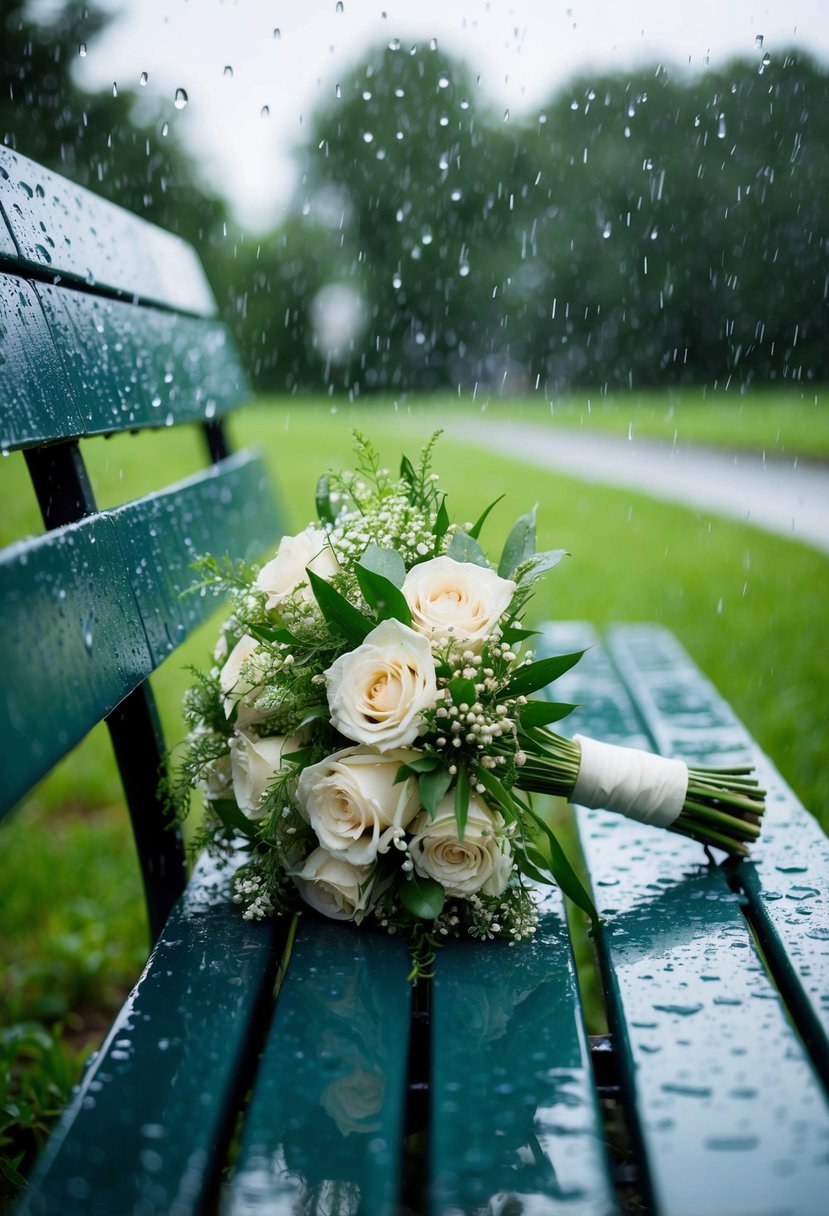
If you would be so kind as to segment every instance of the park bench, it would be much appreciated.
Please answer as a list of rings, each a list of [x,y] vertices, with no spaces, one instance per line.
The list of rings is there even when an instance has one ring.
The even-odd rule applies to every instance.
[[[591,646],[583,661],[556,685],[555,698],[581,703],[573,730],[710,763],[753,760],[771,794],[763,838],[749,863],[718,865],[695,843],[597,811],[579,813],[583,851],[604,924],[596,941],[610,1034],[586,1036],[565,911],[557,891],[545,894],[540,932],[530,945],[451,943],[438,956],[432,982],[410,989],[403,942],[303,915],[289,952],[284,923],[245,923],[228,898],[228,875],[203,858],[187,880],[181,836],[166,823],[155,785],[164,747],[146,678],[210,610],[207,600],[179,594],[191,583],[190,562],[201,552],[241,554],[273,547],[281,526],[259,455],[229,453],[221,419],[246,397],[246,384],[195,255],[181,242],[6,150],[0,148],[0,302],[4,342],[0,376],[0,446],[24,451],[47,531],[1,553],[3,813],[100,720],[106,718],[121,771],[146,889],[154,946],[146,968],[86,1072],[34,1172],[19,1212],[60,1216],[186,1216],[191,1213],[496,1214],[649,1212],[682,1216],[825,1213],[829,1201],[829,842],[670,632],[649,625],[619,625],[602,640],[584,623],[546,625],[541,646],[555,653]],[[185,423],[202,428],[209,468],[184,482],[111,510],[97,511],[80,446],[100,435]]]

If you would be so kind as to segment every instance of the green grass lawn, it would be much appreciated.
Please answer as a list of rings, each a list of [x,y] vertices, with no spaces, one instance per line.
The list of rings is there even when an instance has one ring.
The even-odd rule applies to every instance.
[[[482,540],[496,553],[514,517],[538,501],[540,546],[566,548],[572,556],[547,577],[535,601],[534,616],[610,621],[653,620],[670,627],[740,715],[805,803],[829,825],[829,775],[824,742],[829,711],[829,653],[825,625],[829,588],[829,558],[807,547],[696,511],[653,501],[629,491],[591,486],[444,440],[435,457],[456,519],[466,520],[503,491],[508,496],[491,516]],[[4,1145],[0,1118],[0,1156],[31,1152],[83,1054],[141,965],[146,933],[138,876],[105,731],[99,727],[4,824],[0,866],[3,906],[0,930],[0,1110],[11,1101],[19,1111]],[[805,456],[829,457],[829,433],[815,394],[768,393],[697,400],[693,395],[641,395],[634,400],[573,399],[555,404],[493,402],[486,411],[504,417],[615,430],[679,437]],[[296,531],[314,516],[314,482],[322,469],[350,463],[350,427],[369,431],[392,466],[403,448],[412,453],[450,410],[480,408],[448,399],[423,402],[322,404],[300,399],[260,403],[231,425],[235,443],[263,448],[285,505],[289,528]],[[193,471],[202,464],[199,436],[186,431],[91,441],[84,446],[100,506],[119,504]],[[153,683],[170,741],[182,734],[178,706],[190,678],[186,665],[208,663],[220,613],[158,671]],[[22,456],[12,454],[0,466],[0,543],[41,531]],[[14,1076],[13,1089],[3,1096],[2,1076]]]

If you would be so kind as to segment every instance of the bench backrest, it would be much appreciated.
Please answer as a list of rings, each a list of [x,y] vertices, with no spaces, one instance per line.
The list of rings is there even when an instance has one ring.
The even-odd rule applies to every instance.
[[[12,545],[0,554],[0,601],[4,617],[0,645],[4,692],[0,700],[0,746],[3,780],[0,790],[0,818],[101,719],[107,720],[130,807],[154,936],[184,884],[182,839],[170,829],[156,791],[164,746],[147,677],[214,607],[212,599],[180,594],[193,584],[193,559],[206,552],[239,556],[262,550],[278,533],[278,520],[261,459],[257,454],[230,455],[221,419],[248,396],[248,385],[195,252],[182,241],[8,150],[0,147],[0,451],[23,449],[47,533]],[[114,509],[98,512],[80,446],[93,436],[186,424],[197,424],[204,432],[207,469],[186,481]]]

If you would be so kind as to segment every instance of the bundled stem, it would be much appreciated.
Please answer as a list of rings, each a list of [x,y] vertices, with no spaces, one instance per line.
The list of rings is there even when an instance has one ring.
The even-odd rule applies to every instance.
[[[750,766],[723,768],[688,766],[688,783],[682,808],[668,829],[737,856],[747,854],[749,844],[760,835],[760,826],[765,807],[765,791],[760,788]],[[525,763],[518,768],[515,783],[520,790],[571,798],[580,772],[582,757],[580,743],[559,736],[550,731],[543,731],[544,745],[539,744],[540,732],[536,732],[532,740],[525,740]],[[603,809],[616,810],[611,796]]]

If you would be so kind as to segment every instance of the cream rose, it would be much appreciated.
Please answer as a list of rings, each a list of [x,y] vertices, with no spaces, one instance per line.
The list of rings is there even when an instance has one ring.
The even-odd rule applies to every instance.
[[[316,910],[332,919],[358,922],[362,920],[367,909],[368,893],[366,889],[373,867],[369,865],[353,866],[346,861],[331,855],[321,846],[307,856],[301,867],[289,873],[304,901]]]
[[[378,853],[387,853],[396,831],[402,833],[420,809],[416,780],[411,777],[398,784],[393,783],[399,767],[418,756],[417,751],[398,749],[382,753],[373,748],[363,746],[344,749],[303,771],[299,779],[297,799],[301,812],[311,824],[322,846],[332,853],[355,865],[373,862]]]
[[[297,736],[273,736],[257,739],[240,732],[230,740],[230,763],[234,797],[240,809],[249,813],[257,811],[269,783],[281,766],[283,754],[289,754],[302,746]]]
[[[306,571],[309,567],[315,574],[327,579],[338,572],[339,565],[323,531],[310,526],[295,536],[282,537],[276,556],[261,569],[255,583],[255,587],[266,594],[266,608],[270,610],[277,607],[293,592],[299,588],[302,599],[315,603]]]
[[[262,691],[262,687],[257,681],[256,666],[253,660],[259,644],[250,635],[243,635],[228,656],[220,672],[219,679],[224,710],[227,717],[233,712],[234,706],[238,708],[237,720],[240,726],[259,720],[263,720],[269,714],[257,711],[252,704]]]
[[[432,640],[456,642],[460,648],[478,652],[509,604],[517,587],[513,581],[502,578],[490,569],[466,562],[458,562],[445,555],[414,566],[407,574],[401,589],[412,612],[412,627]]]
[[[371,744],[382,751],[409,746],[419,734],[423,712],[434,705],[437,692],[435,670],[430,644],[426,638],[393,618],[383,622],[370,632],[360,646],[337,659],[325,673],[328,701],[334,728],[353,742]]]
[[[506,888],[512,865],[508,844],[498,839],[505,824],[500,814],[494,813],[477,797],[471,795],[463,841],[458,838],[454,807],[454,792],[440,800],[434,820],[425,812],[414,822],[410,853],[416,872],[440,882],[448,895],[465,897],[478,892],[487,895],[499,895]]]

